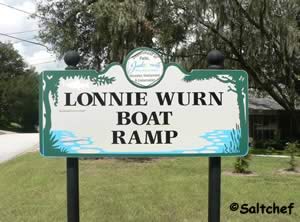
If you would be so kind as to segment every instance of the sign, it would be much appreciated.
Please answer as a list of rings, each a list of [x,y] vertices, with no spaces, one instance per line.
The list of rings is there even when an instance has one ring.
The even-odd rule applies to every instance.
[[[45,71],[40,75],[40,151],[45,156],[80,157],[125,156],[238,156],[246,155],[248,151],[248,85],[247,72],[240,70],[193,70],[189,73],[177,64],[164,64],[162,59],[157,52],[148,48],[138,48],[129,53],[123,64],[111,64],[104,71],[99,73],[93,70]]]

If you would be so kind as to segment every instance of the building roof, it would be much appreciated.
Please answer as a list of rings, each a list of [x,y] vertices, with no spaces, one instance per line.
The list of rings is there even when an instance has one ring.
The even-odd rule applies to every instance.
[[[252,96],[249,92],[249,103],[248,108],[254,110],[284,110],[284,108],[275,101],[272,97],[268,96],[261,98],[255,97],[253,94]],[[298,105],[297,108],[297,110],[300,110],[300,105]]]

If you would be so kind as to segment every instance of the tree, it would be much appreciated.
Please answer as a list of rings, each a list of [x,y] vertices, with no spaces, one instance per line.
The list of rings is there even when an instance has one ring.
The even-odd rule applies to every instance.
[[[295,85],[300,73],[299,64],[300,61],[299,20],[296,19],[299,14],[300,2],[295,0],[286,1],[276,0],[225,0],[221,1],[205,0],[200,1],[188,1],[183,8],[181,5],[178,9],[188,11],[193,18],[194,29],[191,34],[196,39],[190,43],[186,50],[191,54],[206,51],[213,47],[219,48],[226,53],[227,57],[230,61],[228,67],[240,67],[248,71],[251,78],[259,88],[265,91],[286,110],[290,113],[291,131],[296,138],[295,132],[297,128],[296,124],[295,111],[297,100]],[[195,57],[196,61],[200,57]]]
[[[91,0],[57,1],[53,0],[38,4],[38,14],[41,18],[40,26],[42,30],[39,35],[43,41],[52,45],[53,48],[61,57],[66,50],[75,49],[80,51],[84,59],[82,64],[86,67],[100,69],[102,65],[114,61],[121,61],[128,51],[135,47],[142,46],[150,46],[160,51],[168,61],[175,61],[184,65],[189,69],[205,67],[206,56],[210,50],[216,48],[224,52],[228,61],[227,68],[241,68],[246,70],[257,88],[266,92],[286,110],[290,113],[291,129],[292,133],[296,132],[295,110],[297,99],[295,86],[300,72],[300,4],[299,0],[195,0],[191,1],[177,0],[133,0],[115,0],[111,1],[99,0]]]
[[[42,17],[40,25],[41,29],[40,34],[41,39],[46,43],[50,43],[54,50],[61,56],[67,51],[71,49],[75,49],[79,51],[83,60],[80,64],[84,67],[101,69],[102,65],[114,61],[121,61],[128,51],[138,46],[152,46],[152,42],[153,32],[151,28],[151,15],[145,9],[143,0],[126,0],[122,1],[116,0],[109,1],[103,0],[92,0],[82,1],[78,0],[70,1],[61,1],[51,0],[53,1],[41,2],[38,5],[38,16]]]
[[[23,59],[13,47],[11,44],[0,43],[0,59],[1,57],[0,71],[0,126],[7,128],[12,122],[21,125],[22,129],[26,131],[31,131],[35,130],[35,125],[37,125],[38,119],[38,77],[34,70],[27,67]]]
[[[26,73],[13,79],[7,82],[8,85],[7,90],[7,99],[9,104],[8,107],[9,114],[7,116],[9,121],[17,123],[21,126],[23,131],[35,131],[38,123],[38,77],[36,73]]]
[[[2,80],[16,77],[22,75],[24,72],[25,67],[26,69],[26,64],[24,63],[23,59],[13,47],[11,44],[7,44],[0,42],[0,61],[1,59],[0,68],[0,80]]]
[[[297,126],[295,107],[297,103],[296,83],[300,76],[300,21],[299,17],[300,9],[300,2],[296,0],[285,1],[279,0],[224,0],[220,1],[208,0],[202,0],[198,1],[188,1],[184,4],[177,4],[177,11],[182,11],[192,17],[193,19],[189,34],[191,41],[185,46],[181,48],[182,53],[182,58],[175,55],[180,63],[184,58],[188,58],[188,64],[192,68],[198,68],[199,64],[203,64],[203,54],[207,54],[212,48],[217,48],[224,52],[229,60],[227,67],[232,68],[241,68],[247,71],[251,80],[255,83],[257,88],[266,92],[286,110],[289,112],[291,129],[290,133],[294,139],[296,138]],[[173,5],[180,1],[173,0]]]
[[[0,94],[1,98],[0,103],[0,125],[8,124],[8,120],[7,116],[9,112],[8,107],[9,103],[7,99],[7,93],[8,95],[7,89],[8,87],[7,82],[14,77],[22,75],[23,72],[25,67],[25,64],[21,56],[14,50],[12,45],[10,44],[5,44],[1,42],[0,43],[0,57],[1,61],[0,66]]]
[[[183,16],[177,18],[175,10],[170,10],[171,14],[163,12],[162,9],[166,9],[169,5],[165,1],[151,0],[114,0],[110,1],[102,0],[84,0],[86,1],[77,0],[71,1],[55,0],[40,2],[38,4],[38,11],[36,15],[40,17],[40,37],[44,43],[48,43],[61,58],[67,50],[73,49],[78,50],[82,58],[81,67],[88,68],[93,68],[99,70],[106,64],[113,62],[122,62],[129,51],[137,47],[154,47],[164,51],[170,52],[174,45],[185,39],[185,28],[181,25],[180,20]]]

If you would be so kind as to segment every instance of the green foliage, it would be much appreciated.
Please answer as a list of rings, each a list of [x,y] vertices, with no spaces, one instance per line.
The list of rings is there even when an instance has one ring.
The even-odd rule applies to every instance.
[[[35,127],[38,122],[38,78],[36,73],[29,74],[23,75],[17,78],[10,84],[9,93],[9,108],[11,116],[11,121],[17,120],[16,122],[22,126],[25,131],[35,131]]]
[[[98,75],[99,76],[93,77],[90,78],[90,79],[93,83],[95,85],[100,86],[106,84],[113,84],[111,83],[116,80],[115,79],[114,77],[110,77]]]
[[[22,58],[15,49],[14,49],[12,44],[7,44],[0,42],[0,61],[1,59],[0,68],[0,80],[5,80],[13,78],[17,76],[23,75],[26,68],[26,65]]]
[[[137,0],[133,1],[129,0],[122,1],[116,0],[109,1],[103,0],[97,0],[83,1],[77,0],[73,1],[53,0],[38,3],[38,15],[43,17],[41,20],[41,29],[40,36],[44,42],[51,43],[54,50],[62,56],[67,50],[74,49],[79,50],[83,59],[82,60],[81,66],[87,68],[93,68],[100,70],[104,62],[106,64],[112,62],[121,61],[128,51],[138,46],[152,46],[152,30],[150,22],[146,17],[145,2],[141,0]]]
[[[285,145],[287,141],[285,140],[273,139],[270,139],[266,140],[260,140],[254,141],[255,147],[267,149],[285,150],[283,149],[285,149]]]
[[[51,44],[53,50],[61,56],[68,50],[73,49],[79,50],[82,57],[81,67],[92,68],[99,70],[106,64],[113,62],[121,62],[130,50],[140,46],[149,47],[154,47],[165,53],[171,53],[173,47],[186,39],[188,27],[182,25],[182,22],[188,22],[192,18],[188,18],[186,13],[181,15],[176,12],[177,3],[185,1],[176,1],[176,5],[170,1],[146,0],[113,0],[109,1],[105,0],[88,0],[84,1],[78,0],[71,1],[57,0],[38,2],[37,13],[40,19],[40,37],[43,42]]]
[[[28,69],[22,58],[13,47],[9,44],[0,43],[0,55],[1,59],[0,70],[0,127],[9,128],[11,123],[20,124],[23,131],[35,131],[35,127],[38,122],[38,78],[36,73],[32,69]]]
[[[297,166],[295,156],[296,152],[299,151],[299,144],[296,142],[292,143],[287,143],[286,149],[289,154],[290,154],[290,158],[289,163],[290,167],[287,169],[290,171],[297,171],[296,168]]]
[[[247,174],[252,172],[248,170],[251,158],[251,155],[249,154],[243,157],[237,157],[235,162],[234,165],[234,171],[232,172],[236,173],[240,173]]]
[[[219,1],[211,0],[190,1],[178,0],[171,1],[167,0],[114,0],[110,1],[102,0],[77,0],[71,1],[52,0],[38,2],[37,14],[40,18],[40,37],[42,41],[51,45],[54,51],[61,56],[68,50],[73,49],[79,50],[83,58],[81,66],[100,69],[106,64],[112,61],[121,62],[130,49],[141,46],[146,46],[158,49],[167,61],[175,61],[189,68],[206,68],[206,55],[211,49],[218,48],[226,54],[228,68],[244,68],[250,75],[250,79],[258,89],[262,89],[272,96],[280,105],[291,112],[295,110],[296,99],[295,82],[299,77],[300,63],[299,18],[300,1],[296,0],[283,1],[273,0],[223,0]]]
[[[98,70],[102,69],[106,63],[123,61],[125,55],[132,49],[141,46],[146,46],[154,48],[159,51],[167,62],[171,61],[179,63],[188,69],[201,68],[207,68],[206,57],[209,51],[216,48],[224,52],[226,59],[226,67],[234,69],[243,69],[247,71],[250,77],[251,85],[269,95],[286,110],[290,112],[289,120],[291,124],[290,131],[291,138],[296,138],[297,127],[295,108],[297,103],[296,82],[300,77],[300,31],[299,14],[300,4],[299,0],[280,1],[276,0],[222,0],[218,1],[212,0],[187,1],[181,0],[122,0],[84,0],[65,1],[61,0],[51,0],[38,3],[37,13],[40,17],[40,37],[44,43],[50,44],[55,52],[61,57],[67,50],[74,49],[78,50],[83,58],[81,62],[81,67],[94,68]]]

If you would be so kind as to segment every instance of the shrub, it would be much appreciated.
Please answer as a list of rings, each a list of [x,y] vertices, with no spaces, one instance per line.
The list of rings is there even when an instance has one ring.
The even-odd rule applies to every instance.
[[[236,173],[240,173],[247,174],[252,172],[248,170],[251,158],[251,155],[249,154],[243,157],[237,157],[235,162],[234,165],[234,171],[232,172]]]
[[[296,142],[292,142],[294,143],[287,143],[286,148],[287,152],[290,154],[290,158],[289,163],[290,167],[287,169],[290,171],[296,171],[297,163],[296,164],[295,153],[297,152],[299,144]]]

